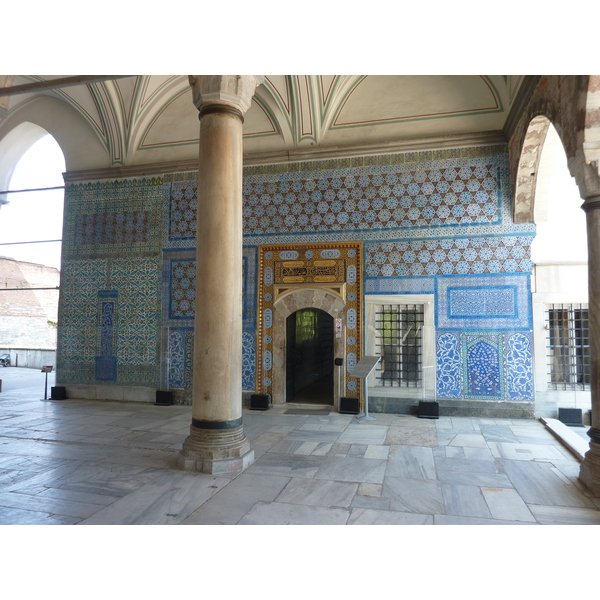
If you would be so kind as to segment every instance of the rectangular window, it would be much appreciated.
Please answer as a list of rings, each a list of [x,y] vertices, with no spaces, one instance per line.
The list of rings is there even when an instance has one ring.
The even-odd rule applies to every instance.
[[[376,367],[376,380],[378,386],[399,387],[421,387],[422,383],[423,327],[424,319],[424,308],[422,304],[406,305],[376,305],[375,310],[375,327],[377,331],[376,352],[383,357]]]
[[[547,342],[548,388],[556,390],[590,390],[590,357],[588,307],[582,304],[553,304],[546,307],[546,328],[548,333]]]

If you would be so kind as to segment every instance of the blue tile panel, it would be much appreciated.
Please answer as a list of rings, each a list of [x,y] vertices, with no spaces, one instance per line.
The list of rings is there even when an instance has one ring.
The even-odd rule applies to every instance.
[[[245,168],[243,184],[243,225],[246,244],[279,244],[345,241],[375,241],[422,238],[467,237],[514,234],[534,234],[535,226],[511,224],[508,155],[505,146],[486,147],[320,161]],[[197,191],[197,172],[164,176],[163,201],[163,247],[177,249],[195,246]],[[502,260],[526,261],[520,269],[527,270],[528,256],[512,256]],[[423,275],[427,273],[397,273]]]
[[[67,184],[65,190],[65,203],[62,254],[66,258],[80,259],[86,257],[95,258],[98,254],[107,255],[120,255],[127,246],[126,252],[147,255],[160,251],[163,183],[162,178],[142,179],[128,179],[80,184]]]
[[[531,272],[534,267],[529,254],[533,236],[498,236],[475,238],[454,238],[410,241],[397,241],[365,245],[365,271],[368,277],[463,275],[474,274]]]
[[[458,332],[436,331],[436,373],[437,387],[436,394],[438,398],[490,400],[534,401],[533,356],[532,332]]]
[[[462,330],[492,329],[507,330],[531,330],[531,299],[530,276],[525,274],[514,274],[512,275],[458,276],[438,277],[435,282],[436,294],[436,328]]]
[[[58,337],[58,362],[61,368],[61,382],[94,384],[99,372],[101,377],[120,385],[158,385],[159,371],[159,350],[158,339],[160,311],[158,285],[160,271],[158,257],[133,257],[64,262],[61,277],[61,301],[59,319],[60,325]],[[97,371],[96,357],[106,357],[111,348],[113,357],[112,364],[101,360]],[[107,287],[114,296],[108,296],[103,292]],[[118,365],[118,378],[114,375]]]
[[[435,294],[438,335],[438,396],[449,398],[469,397],[519,399],[532,398],[530,273],[532,268],[530,246],[536,229],[532,224],[512,224],[507,147],[502,145],[249,167],[244,168],[243,195],[244,252],[243,359],[244,390],[253,390],[257,369],[269,360],[259,352],[256,335],[257,285],[271,286],[275,274],[265,267],[262,282],[257,282],[258,246],[351,242],[364,242],[362,260],[345,274],[349,285],[357,280],[367,294]],[[197,197],[197,172],[167,174],[160,178],[145,178],[66,185],[58,364],[62,379],[74,383],[95,383],[99,374],[107,383],[179,387],[190,390],[193,347]],[[118,298],[104,297],[104,327],[100,316],[98,291],[118,291]],[[474,343],[467,352],[465,335],[490,333]],[[112,318],[112,354],[108,354],[110,345],[108,324]],[[294,260],[292,248],[283,260]]]

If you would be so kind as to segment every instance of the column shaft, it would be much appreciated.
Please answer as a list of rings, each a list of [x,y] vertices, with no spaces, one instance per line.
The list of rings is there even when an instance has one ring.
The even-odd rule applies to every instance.
[[[249,108],[252,95],[258,82],[251,76],[191,76],[190,81],[200,119],[196,271],[196,293],[194,337],[193,400],[190,434],[184,443],[178,461],[184,469],[210,473],[241,471],[254,461],[254,454],[243,432],[242,419],[242,249],[243,224],[242,219],[242,170],[243,166],[242,135],[243,113]]]
[[[579,477],[596,496],[600,496],[600,198],[587,199],[583,207],[586,213],[588,249],[589,309],[591,380],[592,422],[588,434],[590,438],[590,447],[581,466]]]
[[[195,318],[193,396],[193,419],[200,421],[231,421],[241,418],[242,360],[242,194],[242,124],[239,117],[223,112],[207,114],[202,117],[200,144],[200,165],[199,174],[196,278],[197,283]]]

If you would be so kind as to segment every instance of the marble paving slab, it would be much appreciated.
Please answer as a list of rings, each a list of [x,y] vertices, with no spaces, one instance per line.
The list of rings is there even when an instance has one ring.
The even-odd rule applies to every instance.
[[[528,461],[545,459],[552,460],[565,460],[565,455],[554,445],[524,443],[489,442],[488,445],[491,452],[494,457],[522,461]]]
[[[517,438],[508,426],[489,425],[483,424],[479,426],[481,433],[486,441],[503,442],[510,442],[517,443],[518,439]]]
[[[312,506],[319,506],[325,508],[340,507],[345,508],[349,506],[358,488],[358,484],[354,483],[346,483],[335,481],[315,479],[309,480],[292,478],[285,488],[276,499],[277,502],[292,504],[300,504]]]
[[[248,511],[258,502],[272,502],[289,482],[291,478],[266,475],[253,475],[245,472],[219,490],[209,499],[182,521],[180,525],[230,525],[237,524]]]
[[[443,483],[458,485],[484,486],[498,488],[512,488],[513,486],[508,477],[502,473],[487,473],[475,472],[453,471],[438,471],[438,480]]]
[[[442,484],[436,480],[424,480],[410,479],[401,477],[387,476],[384,481],[382,495],[382,497],[391,499],[390,509],[395,511],[428,514],[440,514],[444,513],[444,503],[442,493]]]
[[[348,521],[348,525],[433,525],[433,516],[421,514],[412,513],[394,512],[382,510],[376,510],[364,508],[353,508],[350,517]]]
[[[438,438],[435,428],[420,428],[398,427],[391,425],[387,433],[385,440],[385,444],[390,445],[406,445],[415,446],[436,447],[438,444]]]
[[[475,459],[447,458],[436,457],[434,458],[437,471],[457,471],[477,473],[496,473],[497,469],[494,461],[481,460]]]
[[[388,426],[379,426],[371,425],[364,423],[366,424],[349,425],[343,433],[339,435],[338,442],[343,443],[350,443],[375,444],[384,445],[388,430]]]
[[[530,510],[518,493],[513,489],[493,487],[482,487],[481,490],[490,511],[492,517],[496,519],[532,522],[536,521]]]
[[[478,486],[447,484],[442,484],[442,492],[444,504],[444,514],[462,516],[484,518],[491,518],[491,513],[479,487]]]
[[[52,516],[47,512],[41,512],[30,510],[25,510],[17,508],[9,508],[3,507],[0,511],[0,525],[64,525],[66,521],[56,516]],[[70,522],[75,522],[80,519],[71,519]]]
[[[600,511],[586,508],[561,507],[555,506],[546,506],[531,504],[529,508],[538,522],[542,524],[551,525],[600,525]]]
[[[133,492],[154,479],[163,471],[153,468],[148,468],[130,465],[123,465],[87,462],[66,474],[55,478],[46,485],[50,487],[55,487],[73,491],[79,491],[94,494],[102,494],[121,497]]]
[[[390,510],[391,499],[389,498],[376,497],[357,495],[352,499],[351,508],[362,508],[379,510],[383,510],[387,511]]]
[[[299,477],[312,478],[321,467],[326,457],[316,456],[309,456],[271,452],[265,453],[244,471],[249,474],[274,475],[294,477]]]
[[[101,507],[97,504],[86,503],[46,497],[15,492],[2,492],[0,495],[0,513],[6,508],[14,508],[46,513],[63,515],[80,519],[87,517],[98,511]]]
[[[325,457],[321,466],[314,476],[317,479],[328,479],[338,481],[362,483],[360,482],[375,483],[382,483],[384,478],[386,466],[386,461],[382,460],[362,458],[349,456],[344,457],[330,456]]]
[[[482,526],[495,525],[505,526],[508,525],[534,525],[534,523],[510,520],[502,520],[482,518],[458,516],[452,515],[434,515],[434,525],[457,525],[461,526],[470,525],[484,525]]]
[[[319,525],[345,525],[349,517],[349,510],[339,508],[329,509],[318,507],[274,502],[270,503],[259,502],[239,521],[239,525],[302,525],[306,524]]]
[[[437,479],[435,463],[432,450],[429,448],[406,446],[392,446],[387,464],[386,476],[390,476],[403,477],[413,479]]]
[[[527,504],[532,504],[587,508],[595,508],[593,503],[575,487],[567,484],[552,471],[552,465],[548,463],[519,461],[504,459],[497,459],[520,495]]]
[[[459,433],[449,442],[448,446],[456,446],[476,448],[487,448],[487,444],[485,439],[482,434],[472,433],[467,434],[465,433]]]
[[[168,472],[162,474],[137,490],[100,510],[90,517],[81,521],[82,525],[104,524],[125,525],[146,524],[144,525],[175,524],[179,523],[228,483],[228,479],[219,477],[179,472]]]

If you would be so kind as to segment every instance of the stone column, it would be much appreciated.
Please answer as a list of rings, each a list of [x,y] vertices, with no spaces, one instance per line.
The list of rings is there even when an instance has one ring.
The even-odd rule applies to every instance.
[[[189,76],[194,102],[199,111],[200,125],[196,274],[192,423],[179,457],[179,465],[185,469],[207,473],[237,472],[245,469],[255,458],[243,431],[242,416],[242,170],[243,163],[242,144],[243,115],[249,107],[259,79],[253,76]]]
[[[591,379],[592,423],[588,434],[590,438],[590,447],[581,466],[579,478],[596,496],[600,497],[600,196],[587,197],[582,207],[586,211],[588,250],[589,304],[590,345]]]

